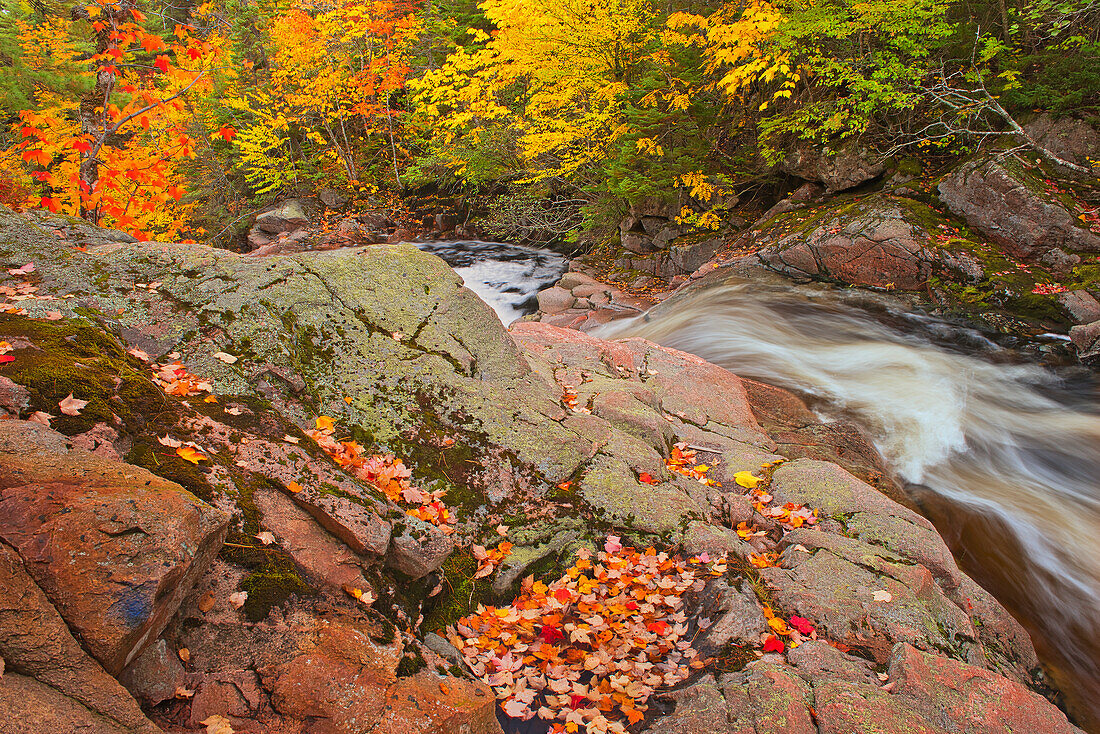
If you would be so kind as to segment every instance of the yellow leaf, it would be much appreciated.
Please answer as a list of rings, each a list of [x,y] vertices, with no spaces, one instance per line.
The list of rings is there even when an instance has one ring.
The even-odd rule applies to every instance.
[[[214,395],[210,395],[205,398],[204,398],[203,402],[208,403],[216,403],[218,402],[217,398]]]
[[[296,494],[302,492],[303,488],[297,483],[292,481],[293,482],[288,482],[286,486],[289,492]]]
[[[329,430],[334,430],[334,423],[332,418],[327,416],[321,415],[316,420],[316,430],[322,431]]]
[[[197,465],[199,461],[209,459],[206,456],[191,446],[182,446],[176,450],[177,455],[185,460]]]
[[[755,476],[750,471],[742,471],[735,473],[734,478],[737,484],[748,489],[753,489],[763,480]]]

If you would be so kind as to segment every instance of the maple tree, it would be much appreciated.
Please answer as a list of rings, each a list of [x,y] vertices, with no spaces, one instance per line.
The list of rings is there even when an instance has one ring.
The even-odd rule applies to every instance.
[[[216,39],[201,40],[193,37],[188,27],[179,23],[167,37],[146,29],[147,15],[131,0],[100,0],[76,8],[67,29],[60,24],[29,27],[20,39],[30,64],[36,55],[55,55],[74,64],[78,48],[73,36],[85,28],[91,30],[93,51],[82,63],[79,74],[89,80],[91,89],[81,96],[42,94],[35,108],[20,111],[18,154],[40,187],[37,204],[52,211],[79,215],[101,224],[126,229],[142,240],[153,234],[181,240],[187,230],[180,203],[186,187],[174,164],[178,159],[193,157],[195,143],[189,131],[189,116],[182,99],[187,93],[209,91],[208,71],[218,60],[219,51]],[[39,37],[46,29],[55,32],[49,44],[42,44]]]
[[[224,101],[239,120],[234,144],[249,182],[259,195],[295,186],[300,177],[324,183],[376,188],[373,183],[361,181],[368,167],[377,177],[385,170],[377,161],[387,161],[396,183],[400,184],[399,166],[404,163],[397,99],[411,71],[409,64],[412,46],[421,30],[414,3],[404,0],[388,2],[345,0],[323,10],[307,4],[296,4],[271,19],[269,29],[271,48],[266,55],[264,75],[251,74],[258,86],[232,88]]]

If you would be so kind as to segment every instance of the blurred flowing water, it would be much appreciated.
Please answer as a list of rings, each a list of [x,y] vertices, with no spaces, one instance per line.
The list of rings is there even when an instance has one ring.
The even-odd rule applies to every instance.
[[[638,336],[697,355],[743,376],[787,388],[806,397],[822,415],[842,417],[862,426],[952,547],[962,567],[1010,608],[1032,633],[1040,653],[1080,722],[1096,731],[1100,721],[1100,527],[1100,403],[1096,381],[1083,370],[1067,378],[1025,361],[973,331],[909,312],[888,300],[864,293],[816,287],[729,280],[674,296],[645,316],[608,325],[595,334],[607,338]]]
[[[505,325],[537,309],[536,292],[556,283],[566,269],[568,261],[561,255],[551,250],[500,243],[466,240],[416,243],[418,248],[436,255],[449,264],[462,278],[466,287],[473,291],[494,310]]]

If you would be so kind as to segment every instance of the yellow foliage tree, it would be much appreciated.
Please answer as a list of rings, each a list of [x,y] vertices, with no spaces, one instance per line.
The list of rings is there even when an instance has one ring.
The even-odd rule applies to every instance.
[[[487,0],[480,6],[498,30],[491,36],[481,33],[474,37],[475,50],[458,49],[440,69],[428,72],[412,86],[425,124],[445,130],[445,142],[477,146],[494,129],[503,129],[530,181],[552,178],[573,179],[583,176],[589,165],[605,157],[609,144],[622,134],[622,98],[640,61],[644,60],[655,37],[653,9],[646,0],[612,0],[601,4],[583,0]],[[455,160],[460,176],[465,163]]]

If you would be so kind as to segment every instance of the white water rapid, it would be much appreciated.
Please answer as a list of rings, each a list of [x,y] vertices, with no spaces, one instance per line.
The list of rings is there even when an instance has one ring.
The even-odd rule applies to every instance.
[[[1100,572],[1100,419],[1095,381],[1073,386],[1039,365],[1023,364],[979,335],[877,303],[870,311],[847,303],[845,299],[874,297],[821,288],[728,281],[674,297],[644,317],[608,325],[595,334],[605,338],[638,336],[703,357],[739,375],[784,387],[809,397],[819,411],[862,425],[923,506],[932,493],[948,518],[932,516],[945,532],[972,536],[956,538],[955,549],[965,567],[1012,608],[1043,639],[1039,641],[1073,700],[1100,720]]]
[[[550,250],[507,244],[478,241],[440,241],[436,242],[415,243],[420,249],[438,256],[450,265],[462,278],[466,287],[473,291],[495,311],[502,322],[507,325],[538,307],[534,297],[538,291],[555,283],[566,269],[567,263],[563,256]]]

